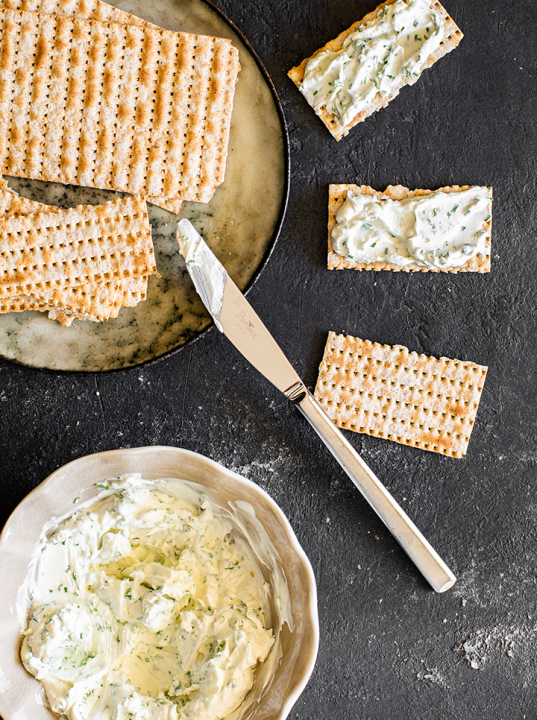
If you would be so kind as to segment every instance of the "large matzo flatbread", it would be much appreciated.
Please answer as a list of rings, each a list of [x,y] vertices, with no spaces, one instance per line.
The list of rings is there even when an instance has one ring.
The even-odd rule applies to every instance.
[[[124,25],[10,10],[0,11],[0,64],[3,80],[0,90],[0,155],[4,160],[5,174],[124,191],[148,197],[208,202],[224,175],[232,104],[238,69],[238,53],[229,40],[168,31],[146,26]]]
[[[328,112],[324,106],[316,112],[335,139],[339,140],[348,134],[350,129],[387,104],[398,95],[402,87],[409,84],[413,84],[420,78],[414,76],[403,78],[390,95],[383,98],[378,92],[366,110],[361,112],[348,124],[342,127],[333,114]],[[300,65],[291,69],[288,75],[299,88],[304,77],[305,68],[309,60],[325,50],[333,52],[341,50],[347,37],[357,30],[358,26],[375,19],[380,11],[384,6],[393,4],[397,0],[387,0],[375,9],[316,52],[309,58],[305,59]],[[422,69],[429,68],[438,60],[456,47],[464,35],[438,0],[430,0],[430,4],[440,15],[444,24],[445,32],[444,39],[438,48],[429,58]]]
[[[328,415],[339,427],[459,458],[466,453],[487,371],[486,367],[467,362],[419,355],[402,346],[392,347],[330,332],[321,364],[315,394],[315,398]]]
[[[7,9],[31,12],[40,12],[46,14],[118,23],[128,25],[143,25],[155,27],[143,19],[114,7],[100,0],[0,0],[0,9]],[[146,197],[147,201],[177,214],[181,209],[183,201],[165,198]]]
[[[491,217],[484,227],[485,235],[485,254],[478,253],[467,261],[464,266],[451,268],[432,268],[413,263],[403,266],[382,262],[362,263],[340,255],[333,250],[331,236],[332,230],[336,223],[335,215],[345,201],[348,192],[372,195],[380,194],[369,186],[361,186],[349,184],[335,184],[329,186],[328,252],[328,269],[381,270],[389,270],[395,272],[441,272],[445,273],[474,272],[486,273],[490,271],[491,263],[491,243],[492,211]],[[410,190],[402,186],[389,186],[382,194],[393,200],[401,200],[405,198],[428,195],[435,191],[423,189]],[[439,188],[441,192],[448,193],[468,190],[472,186],[450,186]],[[488,188],[490,197],[492,198],[492,188]]]

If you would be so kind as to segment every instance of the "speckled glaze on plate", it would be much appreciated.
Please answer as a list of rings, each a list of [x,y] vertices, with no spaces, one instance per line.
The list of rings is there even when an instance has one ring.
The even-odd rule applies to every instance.
[[[184,217],[190,218],[242,291],[251,286],[268,258],[282,223],[288,192],[289,157],[285,124],[276,94],[268,76],[247,42],[219,10],[204,0],[126,0],[111,3],[167,29],[228,37],[239,50],[241,67],[235,95],[225,179],[209,204],[186,202],[179,216],[149,205],[159,277],[149,278],[148,299],[134,308],[122,308],[118,318],[102,323],[76,321],[66,329],[43,313],[29,312],[0,315],[0,357],[28,366],[55,371],[88,372],[118,371],[148,363],[174,352],[201,335],[212,323],[193,287],[178,249],[175,237],[176,223]],[[41,202],[66,207],[82,204],[100,204],[115,196],[112,192],[8,177],[8,185],[22,195]]]
[[[185,449],[155,446],[142,448],[107,451],[80,458],[58,469],[29,494],[17,507],[4,527],[0,539],[0,574],[4,582],[0,602],[0,636],[2,640],[3,657],[0,662],[0,712],[5,720],[58,720],[57,716],[43,705],[41,684],[23,668],[19,655],[21,630],[16,614],[17,592],[25,577],[29,561],[45,522],[73,510],[73,499],[79,497],[84,501],[97,494],[96,482],[125,473],[138,472],[146,479],[179,478],[199,483],[217,493],[224,505],[229,501],[244,500],[251,504],[279,554],[280,565],[287,579],[294,625],[292,630],[285,624],[281,634],[282,658],[274,673],[273,680],[263,693],[258,691],[260,682],[256,683],[238,712],[231,715],[229,720],[285,720],[309,680],[315,664],[319,641],[319,629],[316,586],[313,570],[288,521],[278,505],[256,484],[201,455]],[[262,665],[256,676],[261,682]]]

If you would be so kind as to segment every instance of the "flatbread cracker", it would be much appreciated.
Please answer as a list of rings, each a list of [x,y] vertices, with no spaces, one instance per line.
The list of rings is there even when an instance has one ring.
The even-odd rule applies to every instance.
[[[314,395],[323,409],[338,427],[367,434],[450,456],[460,458],[466,453],[488,368],[473,363],[419,355],[402,346],[388,346],[330,332],[324,354]]]
[[[147,21],[132,14],[128,13],[100,0],[0,0],[0,8],[29,12],[37,12],[51,15],[89,19],[105,22],[113,22],[123,24],[156,27]]]
[[[100,0],[0,0],[0,9],[7,9],[31,12],[39,12],[44,14],[95,20],[103,22],[113,22],[128,25],[138,25],[152,27],[157,27],[143,19],[114,7]],[[182,201],[167,198],[147,197],[147,202],[149,202],[177,214],[181,211]]]
[[[0,298],[0,313],[19,312],[29,310],[48,311],[50,319],[56,319],[64,325],[70,325],[74,319],[88,320],[99,322],[117,317],[122,306],[134,306],[147,298],[147,276],[133,278],[121,279],[106,283],[96,283],[64,288],[46,294],[17,296],[8,298]],[[8,187],[6,181],[0,178],[0,216],[19,215],[26,215],[38,212],[61,212],[60,208],[43,204],[20,196]]]
[[[402,87],[416,82],[420,78],[413,76],[409,78],[403,78],[390,95],[384,98],[378,92],[367,108],[356,116],[350,123],[343,127],[338,122],[334,115],[323,108],[315,111],[333,136],[338,141],[349,133],[350,129],[381,108],[386,107],[391,100],[397,96]],[[309,60],[325,50],[333,52],[341,50],[347,37],[358,29],[360,25],[375,19],[380,11],[384,6],[393,4],[397,0],[387,0],[375,9],[316,52],[309,58],[305,59],[300,65],[291,69],[287,74],[299,89],[305,74],[305,68]],[[440,15],[443,21],[445,30],[445,37],[438,48],[428,59],[422,69],[430,68],[435,62],[455,48],[462,38],[463,34],[442,5],[436,0],[430,0],[430,4]]]
[[[61,291],[65,288],[99,282],[103,283],[124,278],[138,277],[156,273],[154,254],[146,205],[142,198],[121,198],[99,206],[83,206],[61,211],[0,217],[0,298],[31,294],[50,294]]]
[[[138,296],[142,299],[143,284],[147,285],[147,278],[130,278],[126,280],[118,280],[108,283],[97,283],[84,285],[73,288],[64,288],[45,295],[26,295],[0,299],[0,313],[20,312],[28,310],[49,311],[50,319],[57,319],[63,324],[71,324],[73,319],[85,319],[98,322],[107,320],[111,317],[117,317],[125,294],[130,300],[129,287],[134,283],[138,283]],[[6,181],[0,178],[0,216],[19,215],[26,215],[38,212],[61,212],[60,208],[43,204],[20,196],[8,187]],[[55,307],[59,312],[52,311]]]
[[[481,273],[490,272],[491,264],[491,243],[492,211],[490,220],[483,226],[486,234],[485,241],[485,254],[478,253],[467,261],[464,266],[452,268],[432,268],[413,263],[403,266],[382,262],[362,263],[340,255],[333,250],[331,238],[332,230],[336,223],[335,215],[346,199],[348,192],[372,195],[380,194],[369,186],[361,186],[350,184],[334,184],[329,186],[328,250],[328,269],[381,270],[389,270],[393,272],[440,272],[444,273],[477,272]],[[436,191],[422,189],[410,190],[402,186],[389,186],[382,194],[393,200],[401,200],[405,198],[428,195]],[[468,190],[471,186],[449,186],[438,189],[443,192],[448,193]],[[489,195],[492,200],[492,188],[488,187]]]
[[[106,321],[111,317],[116,317],[122,305],[124,290],[119,281],[107,283],[97,283],[62,289],[47,295],[31,295],[0,298],[0,313],[15,312],[34,310],[48,312],[51,319],[57,319],[63,324],[71,324],[73,319],[90,320],[96,322]],[[63,322],[63,318],[70,318],[70,322]]]
[[[229,40],[162,30],[154,27],[117,24],[0,9],[0,59],[3,81],[0,91],[0,157],[4,158],[2,171],[11,175],[129,192],[147,197],[208,202],[224,175],[234,91],[239,68],[238,53]]]

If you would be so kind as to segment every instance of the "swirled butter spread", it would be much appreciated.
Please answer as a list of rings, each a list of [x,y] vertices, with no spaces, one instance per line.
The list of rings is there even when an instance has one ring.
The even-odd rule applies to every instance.
[[[335,215],[336,223],[331,232],[332,247],[338,254],[361,263],[385,262],[394,265],[404,266],[412,263],[433,268],[454,268],[463,266],[478,253],[485,253],[487,235],[484,227],[491,217],[491,200],[488,187],[474,187],[460,192],[436,192],[422,196],[416,196],[398,200],[393,200],[381,194],[370,195],[347,192],[347,198]]]
[[[392,4],[382,8],[375,19],[361,25],[345,39],[342,49],[334,52],[326,50],[319,52],[308,61],[300,89],[310,104],[317,110],[323,107],[334,116],[341,126],[346,126],[360,113],[366,109],[378,92],[383,98],[388,96],[407,79],[417,79],[429,57],[435,52],[444,37],[443,20],[427,0],[398,0]]]
[[[276,638],[268,628],[270,587],[264,582],[257,556],[230,512],[209,499],[200,485],[174,480],[147,481],[133,474],[105,483],[101,494],[44,532],[30,567],[27,583],[30,605],[20,654],[26,669],[42,682],[50,709],[72,720],[187,720],[214,720],[228,717],[241,703],[253,684],[255,667],[267,658]],[[250,520],[256,516],[250,506]]]

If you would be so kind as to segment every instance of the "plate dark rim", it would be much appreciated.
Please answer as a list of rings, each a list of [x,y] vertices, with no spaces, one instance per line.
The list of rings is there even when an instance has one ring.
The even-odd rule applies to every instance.
[[[260,70],[272,94],[280,120],[284,149],[284,187],[282,200],[274,232],[264,256],[244,290],[245,295],[250,291],[264,269],[271,256],[281,232],[288,204],[290,188],[290,154],[288,130],[282,104],[272,80],[262,61],[250,42],[233,21],[218,7],[210,0],[202,1],[223,18],[228,25],[235,31],[251,54]],[[160,362],[183,350],[199,340],[216,326],[212,321],[208,327],[182,345],[167,351],[155,357],[127,367],[98,370],[67,370],[37,367],[0,355],[3,361],[29,370],[57,375],[85,376],[98,375],[110,375],[138,370]]]

